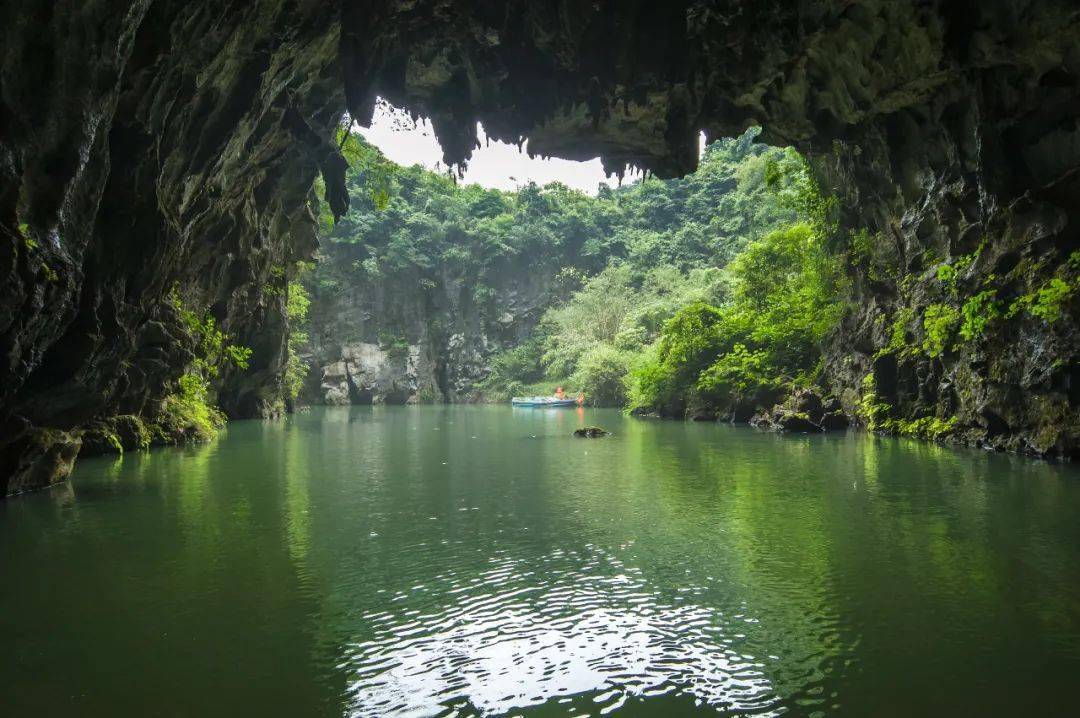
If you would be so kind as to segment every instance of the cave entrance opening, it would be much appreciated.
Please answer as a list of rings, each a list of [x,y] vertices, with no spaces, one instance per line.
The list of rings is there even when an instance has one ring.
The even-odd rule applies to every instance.
[[[607,182],[601,167],[529,157],[515,146],[502,146],[517,165],[489,184],[467,174],[483,163],[483,146],[460,178],[441,164],[442,151],[430,123],[381,101],[369,129],[357,129],[347,120],[339,140],[349,163],[345,182],[352,200],[346,216],[321,227],[320,257],[306,283],[311,292],[313,322],[308,329],[316,355],[315,373],[324,368],[323,396],[304,397],[312,403],[341,401],[338,363],[347,359],[372,392],[363,403],[428,403],[508,400],[512,396],[550,395],[558,388],[605,406],[625,405],[630,399],[631,370],[647,359],[667,320],[696,302],[722,313],[732,294],[727,268],[746,247],[769,233],[805,223],[785,199],[799,193],[794,183],[805,181],[805,164],[797,153],[758,142],[759,127],[702,147],[698,169],[683,177],[667,180],[641,174],[625,182]],[[801,229],[784,235],[758,264],[766,265],[780,257],[793,263],[777,272],[801,277],[799,261],[785,253],[806,243]],[[741,418],[756,402],[734,402]],[[769,367],[781,376],[788,367]],[[746,361],[764,360],[760,351]]]
[[[443,150],[430,120],[399,107],[382,98],[377,98],[370,126],[351,129],[383,153],[388,160],[404,167],[418,164],[427,169],[459,179],[462,184],[477,184],[486,188],[512,191],[531,182],[541,186],[551,182],[559,182],[571,188],[595,196],[600,185],[608,179],[598,155],[583,161],[530,155],[528,139],[523,139],[520,144],[513,144],[488,136],[482,123],[477,123],[478,142],[468,163],[460,168],[446,164]]]

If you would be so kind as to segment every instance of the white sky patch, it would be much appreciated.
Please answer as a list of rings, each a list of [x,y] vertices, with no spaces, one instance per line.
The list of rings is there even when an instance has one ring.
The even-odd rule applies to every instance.
[[[527,144],[520,152],[517,146],[493,140],[489,143],[481,125],[479,127],[480,147],[474,151],[465,173],[464,182],[504,190],[512,190],[531,181],[541,185],[556,181],[594,196],[601,181],[616,184],[615,178],[607,180],[598,157],[584,163],[554,158],[550,159],[530,158],[526,152]],[[423,118],[415,123],[410,121],[405,113],[380,100],[377,104],[371,127],[357,130],[365,139],[379,148],[391,161],[404,166],[418,164],[428,169],[445,172],[447,168],[442,162],[442,151],[430,122]]]

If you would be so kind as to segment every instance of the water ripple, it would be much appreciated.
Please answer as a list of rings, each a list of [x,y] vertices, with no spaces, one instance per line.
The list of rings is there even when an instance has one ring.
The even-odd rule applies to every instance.
[[[441,573],[438,586],[424,587],[454,599],[441,609],[409,615],[404,612],[383,611],[366,615],[371,638],[348,645],[343,663],[350,670],[350,715],[357,718],[371,716],[499,715],[575,696],[587,696],[601,715],[612,712],[630,699],[682,694],[699,705],[739,713],[776,714],[778,697],[760,659],[732,647],[747,624],[741,619],[726,619],[717,608],[664,600],[639,576],[625,569],[617,559],[594,547],[588,553],[553,551],[538,562],[534,557],[528,567],[544,566],[545,571],[526,571],[524,563],[505,553],[492,556],[490,568],[477,579],[461,581],[452,572]],[[567,715],[580,710],[579,701],[566,701]],[[611,575],[598,572],[601,567],[620,571]]]

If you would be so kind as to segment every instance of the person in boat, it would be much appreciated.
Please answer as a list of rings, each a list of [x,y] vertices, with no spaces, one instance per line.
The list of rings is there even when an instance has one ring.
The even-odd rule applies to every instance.
[[[565,393],[562,387],[560,386],[555,389],[555,395],[556,399],[561,400],[565,400]]]

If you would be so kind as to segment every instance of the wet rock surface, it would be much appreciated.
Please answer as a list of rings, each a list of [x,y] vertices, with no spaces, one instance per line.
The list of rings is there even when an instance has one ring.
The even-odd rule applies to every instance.
[[[20,493],[56,483],[67,477],[81,448],[82,440],[78,432],[70,432],[47,428],[34,427],[24,420],[8,420],[4,426],[5,440],[0,449],[0,459],[10,472],[6,478],[7,495]]]
[[[812,389],[798,389],[782,403],[774,405],[771,409],[761,410],[750,419],[749,423],[755,427],[786,433],[813,433],[825,431],[846,429],[849,425],[849,421],[842,409],[841,402],[835,397],[821,397],[819,393]]]
[[[594,426],[587,426],[575,430],[573,433],[575,437],[582,438],[598,438],[607,436],[611,433],[602,428]]]
[[[151,415],[190,361],[191,341],[165,298],[173,291],[212,314],[219,325],[254,352],[249,370],[225,372],[215,383],[221,406],[231,416],[261,416],[282,410],[281,375],[288,329],[282,289],[294,261],[312,256],[315,242],[309,199],[315,175],[323,174],[331,207],[344,210],[343,161],[329,137],[346,106],[364,123],[376,95],[430,116],[450,163],[468,159],[480,118],[490,136],[514,142],[530,137],[530,152],[581,159],[599,154],[613,171],[630,163],[666,177],[690,171],[696,163],[699,130],[714,138],[761,123],[764,141],[798,146],[843,210],[836,243],[849,257],[853,305],[829,348],[824,382],[859,423],[948,421],[957,440],[1043,455],[1076,456],[1080,433],[1077,316],[1080,291],[1065,295],[1053,321],[1027,310],[1004,316],[1015,301],[1041,293],[1054,276],[1068,283],[1080,224],[1080,9],[1066,0],[956,2],[705,2],[581,4],[562,1],[477,5],[455,2],[151,2],[11,0],[0,11],[0,423],[20,427],[0,436],[0,495],[61,479],[80,427],[116,415]],[[969,299],[986,290],[1005,309],[974,338],[927,353],[924,314],[935,303],[963,311]],[[959,269],[955,296],[936,270],[943,263]]]
[[[82,436],[82,446],[79,456],[87,456],[107,454],[121,454],[125,451],[146,448],[152,443],[154,437],[151,431],[138,416],[128,415],[121,415],[93,422],[84,429]]]
[[[335,72],[337,48],[332,8],[318,3],[257,2],[223,7],[210,3],[83,3],[14,1],[0,9],[0,77],[3,89],[0,113],[0,418],[76,434],[88,424],[127,414],[151,417],[192,359],[193,341],[167,298],[173,290],[190,305],[206,309],[229,335],[254,350],[249,372],[225,372],[217,382],[220,404],[231,416],[262,416],[278,408],[286,327],[282,294],[270,290],[280,269],[314,251],[314,234],[307,201],[313,179],[335,149],[326,141],[341,112],[343,91]],[[0,462],[0,494],[63,477],[63,471],[27,474],[24,462]],[[3,456],[16,456],[11,433],[0,436]]]

